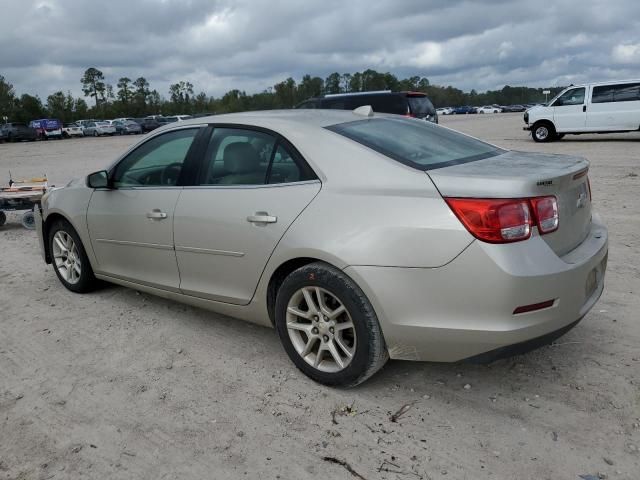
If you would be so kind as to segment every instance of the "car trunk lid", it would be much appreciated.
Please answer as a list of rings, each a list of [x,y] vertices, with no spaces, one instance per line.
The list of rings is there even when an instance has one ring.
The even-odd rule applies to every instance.
[[[429,170],[427,173],[440,192],[445,197],[470,198],[522,198],[554,195],[558,201],[559,226],[558,230],[541,236],[557,255],[562,256],[577,247],[586,237],[589,231],[591,222],[591,204],[587,173],[589,164],[583,157],[511,151],[497,156],[462,164]]]

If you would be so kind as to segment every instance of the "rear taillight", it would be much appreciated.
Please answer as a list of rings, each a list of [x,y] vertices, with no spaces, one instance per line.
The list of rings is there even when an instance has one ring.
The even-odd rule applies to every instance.
[[[527,199],[481,199],[459,198],[448,198],[445,199],[452,210],[473,236],[481,240],[491,243],[506,243],[528,239],[531,233],[532,222],[529,203]]]
[[[541,234],[550,233],[558,229],[559,223],[558,207],[556,198],[553,196],[549,196],[545,197],[536,197],[530,199],[533,209],[534,214],[536,218],[538,229]]]
[[[559,223],[557,200],[552,196],[515,199],[445,198],[446,202],[470,233],[480,240],[491,243],[508,243],[530,239],[532,227],[537,225],[540,235],[557,230]]]

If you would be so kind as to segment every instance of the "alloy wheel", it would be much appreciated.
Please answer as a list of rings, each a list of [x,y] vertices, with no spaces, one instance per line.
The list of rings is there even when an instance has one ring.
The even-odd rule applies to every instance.
[[[56,232],[53,238],[53,256],[56,268],[64,280],[70,284],[75,284],[79,281],[82,271],[82,266],[79,252],[74,240],[67,232],[61,230]]]
[[[296,291],[289,300],[286,313],[286,324],[289,337],[296,351],[308,364],[321,371],[331,373],[339,372],[347,367],[355,355],[356,347],[356,330],[350,314],[339,298],[327,290],[319,287],[307,286]]]

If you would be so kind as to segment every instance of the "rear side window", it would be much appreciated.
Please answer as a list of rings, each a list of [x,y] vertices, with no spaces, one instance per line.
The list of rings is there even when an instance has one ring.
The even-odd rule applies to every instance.
[[[367,120],[362,120],[334,125],[326,128],[370,148],[399,162],[421,170],[428,170],[482,159],[505,153],[501,149],[460,133],[419,120],[400,118],[375,118]]]
[[[205,186],[214,185],[256,185],[289,183],[313,179],[315,176],[305,163],[299,160],[283,145],[282,140],[270,134],[255,130],[236,128],[215,128],[204,157],[204,163],[200,177],[199,185]]]
[[[615,85],[597,86],[593,88],[592,103],[606,103],[615,102],[636,101],[640,101],[640,83],[635,83],[633,84],[625,84]]]

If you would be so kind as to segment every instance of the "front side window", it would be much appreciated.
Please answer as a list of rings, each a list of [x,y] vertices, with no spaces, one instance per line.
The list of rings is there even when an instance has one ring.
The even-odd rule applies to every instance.
[[[428,122],[400,117],[388,117],[356,121],[334,125],[326,128],[370,148],[399,162],[421,170],[426,170],[483,159],[501,154],[504,150],[476,139],[451,130],[440,127]]]
[[[199,129],[194,127],[186,129],[175,130],[152,138],[143,144],[118,163],[113,173],[112,180],[114,187],[146,187],[173,186],[177,185],[187,154]]]
[[[585,92],[585,88],[583,87],[568,90],[563,94],[555,101],[553,106],[561,106],[582,105],[584,104]]]

